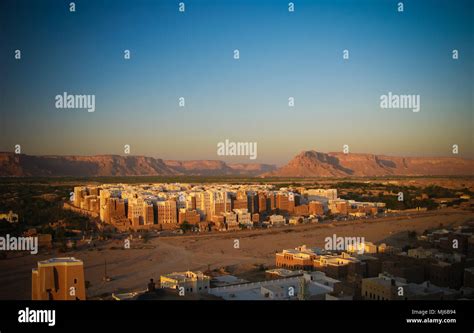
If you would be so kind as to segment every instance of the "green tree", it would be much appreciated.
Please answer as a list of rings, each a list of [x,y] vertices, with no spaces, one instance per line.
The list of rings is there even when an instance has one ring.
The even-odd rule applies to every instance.
[[[180,227],[183,231],[184,232],[191,230],[193,227],[189,222],[185,221],[182,222],[184,223],[181,223]]]

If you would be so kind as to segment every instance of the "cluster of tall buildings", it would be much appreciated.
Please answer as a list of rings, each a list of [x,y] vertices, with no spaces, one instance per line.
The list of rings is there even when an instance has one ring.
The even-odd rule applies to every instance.
[[[169,184],[127,185],[123,184],[75,187],[73,201],[75,207],[86,212],[92,212],[99,216],[102,222],[113,225],[120,230],[156,229],[161,230],[174,230],[186,223],[199,230],[234,230],[244,227],[252,227],[267,222],[267,226],[273,221],[287,223],[290,216],[303,217],[317,217],[329,214],[364,216],[369,214],[374,215],[384,209],[384,203],[362,202],[338,199],[336,189],[281,188],[277,190],[271,185],[236,185],[218,184],[198,185],[173,183]]]

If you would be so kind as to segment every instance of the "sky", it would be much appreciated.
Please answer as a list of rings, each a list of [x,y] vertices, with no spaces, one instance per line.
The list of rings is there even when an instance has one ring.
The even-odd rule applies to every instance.
[[[283,165],[302,150],[342,151],[345,144],[353,152],[406,156],[452,156],[452,144],[458,145],[460,157],[474,158],[473,48],[474,40],[473,0],[403,0],[404,12],[398,12],[398,1],[378,0],[295,0],[295,12],[288,12],[288,1],[264,0],[185,0],[185,13],[177,11],[179,1],[135,0],[76,0],[76,12],[69,12],[69,1],[49,0],[2,0],[0,6],[0,151],[12,151],[18,143],[22,153],[41,155],[67,155],[124,154],[124,145],[130,145],[130,154],[182,160],[203,159],[218,159],[230,162],[269,163]],[[381,109],[380,96],[388,93],[420,95],[421,110],[417,113],[407,109]],[[63,93],[95,95],[96,109],[93,113],[83,109],[59,109],[55,107],[55,96]],[[248,156],[217,156],[217,144],[226,140],[233,142],[257,142],[258,158],[251,161]],[[295,107],[288,107],[288,97],[295,97]],[[452,49],[459,50],[459,59],[452,59]],[[124,59],[125,49],[131,50],[131,59]],[[240,51],[240,60],[233,59],[235,48]],[[179,107],[179,97],[185,97],[185,107]],[[21,50],[21,59],[15,59],[15,50]],[[349,50],[349,59],[343,59],[343,50]]]

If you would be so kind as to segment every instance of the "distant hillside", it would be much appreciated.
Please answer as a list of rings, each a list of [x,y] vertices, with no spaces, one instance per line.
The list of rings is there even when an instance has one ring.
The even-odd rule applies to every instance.
[[[286,165],[272,172],[265,174],[265,176],[286,177],[341,177],[356,176],[360,177],[369,176],[389,176],[393,175],[408,176],[430,176],[441,175],[445,176],[462,175],[474,175],[474,160],[454,157],[398,157],[369,154],[365,154],[323,153],[315,151],[304,151],[296,156]]]
[[[286,165],[278,169],[273,165],[263,164],[227,163],[216,160],[196,160],[188,161],[164,160],[150,157],[140,156],[101,155],[93,156],[37,156],[0,152],[0,176],[16,176],[20,177],[35,176],[68,176],[83,177],[106,176],[170,176],[181,175],[214,176],[237,175],[250,176],[297,177],[346,177],[355,176],[359,177],[390,176],[433,176],[474,175],[474,160],[454,157],[398,157],[369,154],[324,153],[313,151],[304,151],[296,156]]]
[[[165,161],[151,157],[137,156],[104,155],[90,156],[37,156],[0,152],[0,176],[15,176],[19,177],[36,176],[68,176],[83,177],[106,176],[158,176],[191,175],[213,176],[224,175],[242,175],[253,176],[273,171],[277,168],[273,165],[259,164],[227,164],[221,161],[204,160],[192,161]]]
[[[255,176],[267,172],[271,172],[277,169],[274,165],[262,164],[246,164],[242,163],[236,164],[228,164],[222,161],[216,160],[196,160],[186,161],[166,160],[164,162],[167,166],[180,173],[188,175],[214,176],[217,175],[242,175]]]

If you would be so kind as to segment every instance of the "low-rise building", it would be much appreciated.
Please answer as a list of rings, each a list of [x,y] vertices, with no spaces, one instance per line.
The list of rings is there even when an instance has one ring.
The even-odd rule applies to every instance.
[[[281,226],[285,224],[286,222],[286,221],[284,217],[285,216],[279,215],[274,214],[269,217],[269,221],[270,225],[275,226]]]
[[[32,300],[86,300],[84,273],[83,262],[73,257],[64,257],[62,258],[54,258],[38,262],[38,267],[32,270]]]
[[[317,254],[310,249],[304,246],[296,249],[291,249],[283,250],[282,252],[276,253],[276,266],[281,268],[285,268],[295,270],[313,270],[313,261],[317,258]]]
[[[248,228],[252,228],[253,227],[253,223],[251,218],[251,214],[248,211],[248,209],[234,209],[235,214],[236,212],[237,217],[237,221],[239,224],[244,226]]]
[[[212,215],[211,221],[214,225],[213,229],[220,231],[226,231],[225,217],[222,215],[214,215],[213,217]]]
[[[447,288],[441,288],[427,281],[419,284],[413,283],[409,283],[404,279],[386,274],[379,274],[378,277],[367,278],[362,280],[362,295],[364,299],[371,300],[430,300],[451,299],[455,299],[458,294],[455,290]]]
[[[188,271],[184,272],[174,272],[170,274],[160,276],[160,282],[161,288],[166,288],[175,289],[179,292],[190,293],[205,293],[209,292],[210,284],[210,277],[198,271],[197,272]]]
[[[287,278],[266,280],[258,282],[253,282],[216,288],[211,288],[210,293],[225,300],[286,300],[309,299],[317,299],[321,300],[325,299],[326,295],[334,291],[331,287],[315,281],[307,280],[302,276],[296,276]]]
[[[226,230],[231,231],[238,230],[240,229],[239,224],[237,218],[237,214],[232,212],[229,212],[224,214],[225,220]]]
[[[265,275],[267,279],[278,279],[291,277],[298,276],[302,276],[305,272],[301,270],[290,270],[282,268],[274,268],[276,269],[265,270]]]

